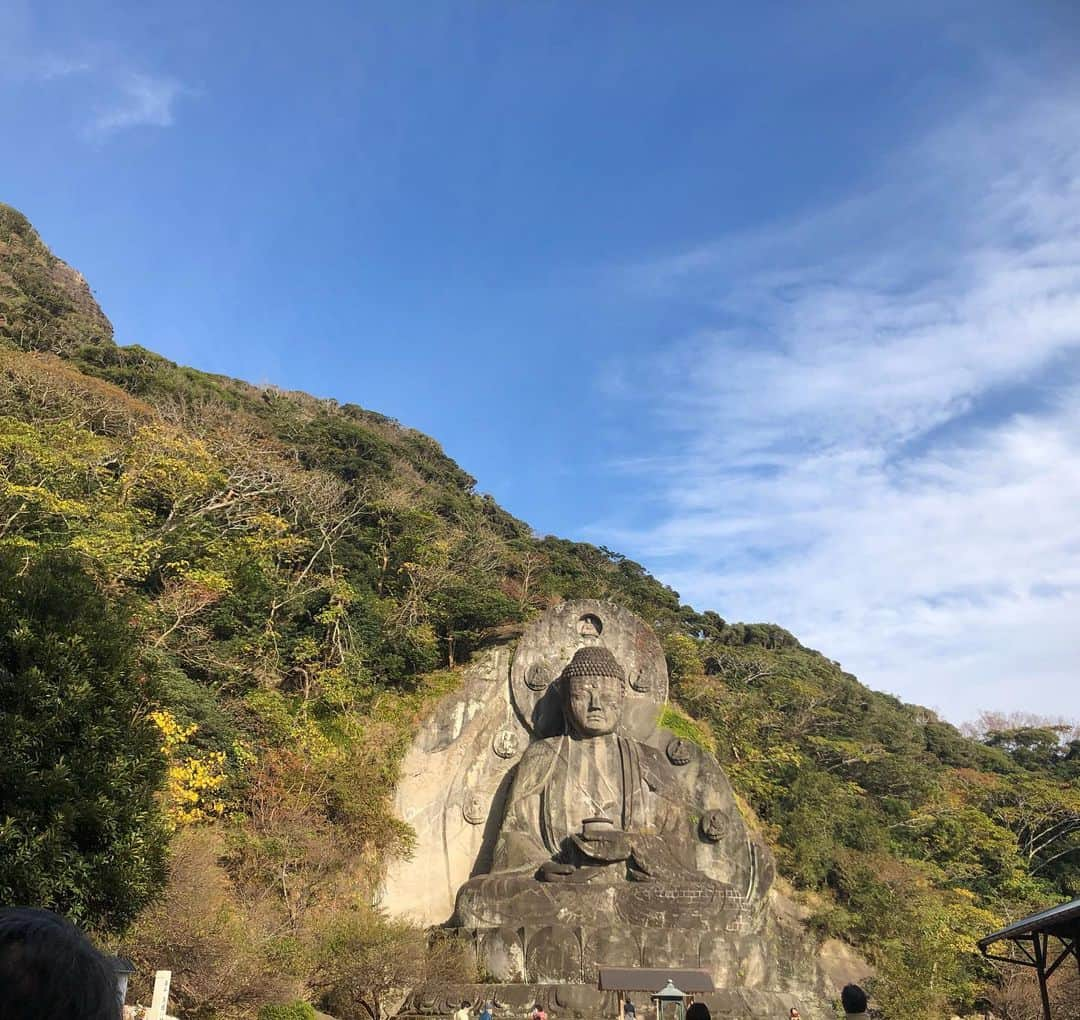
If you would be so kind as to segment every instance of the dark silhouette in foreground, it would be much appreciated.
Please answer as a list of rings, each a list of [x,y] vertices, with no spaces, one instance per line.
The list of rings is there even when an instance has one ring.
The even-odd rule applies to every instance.
[[[846,1017],[865,1017],[868,1003],[866,992],[859,985],[849,984],[842,989],[841,1000]]]
[[[0,909],[0,1016],[7,1020],[119,1020],[121,1012],[115,973],[107,958],[97,950],[86,936],[67,920],[49,911],[29,908]]]

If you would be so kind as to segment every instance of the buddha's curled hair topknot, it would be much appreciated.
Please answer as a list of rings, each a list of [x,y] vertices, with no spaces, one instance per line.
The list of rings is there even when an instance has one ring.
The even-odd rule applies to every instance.
[[[625,682],[626,677],[623,669],[609,650],[602,646],[588,646],[578,650],[563,671],[562,676],[566,679],[577,677],[612,677]]]

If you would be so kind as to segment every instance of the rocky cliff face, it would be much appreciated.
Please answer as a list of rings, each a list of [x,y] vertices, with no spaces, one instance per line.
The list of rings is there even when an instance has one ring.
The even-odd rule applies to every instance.
[[[84,277],[50,252],[27,219],[9,206],[0,204],[0,337],[22,348],[70,355],[82,346],[113,341],[112,326],[96,302]]]

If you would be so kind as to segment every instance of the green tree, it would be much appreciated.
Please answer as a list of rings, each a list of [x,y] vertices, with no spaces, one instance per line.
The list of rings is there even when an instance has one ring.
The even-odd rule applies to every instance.
[[[122,611],[109,605],[71,553],[49,552],[31,560],[9,551],[0,554],[0,748],[0,901],[55,908],[84,923],[107,929],[121,928],[155,895],[165,878],[165,835],[155,797],[162,784],[164,764],[157,734],[145,713],[148,701],[147,681],[139,673],[135,649],[136,637]]]
[[[405,922],[390,920],[375,911],[361,910],[336,916],[318,941],[313,986],[328,1008],[345,1020],[382,1020],[388,1003],[396,992],[416,986],[424,981],[426,948],[423,931]]]
[[[314,966],[310,983],[322,1006],[344,1020],[381,1020],[404,991],[427,985],[433,987],[476,982],[477,976],[472,944],[449,933],[426,932],[404,920],[388,918],[377,910],[361,907],[354,910],[338,912],[319,935],[314,946]]]

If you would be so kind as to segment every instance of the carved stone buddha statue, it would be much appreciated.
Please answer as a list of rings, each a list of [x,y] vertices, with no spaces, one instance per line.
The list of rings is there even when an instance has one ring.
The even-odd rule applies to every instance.
[[[693,799],[669,754],[620,731],[628,677],[608,647],[592,645],[578,649],[556,682],[565,718],[561,733],[534,741],[524,754],[510,788],[489,874],[475,877],[463,885],[457,897],[456,924],[472,929],[512,923],[610,924],[613,918],[640,925],[666,927],[688,923],[724,925],[743,907],[744,896],[727,883],[713,879],[698,869],[697,845],[710,838],[689,801]]]
[[[746,826],[724,772],[706,747],[659,725],[667,700],[669,674],[656,632],[634,614],[608,601],[577,600],[550,607],[527,626],[514,643],[495,643],[463,671],[460,685],[443,697],[419,730],[404,761],[395,804],[417,835],[415,853],[388,871],[382,904],[423,924],[448,928],[474,949],[483,984],[415,988],[399,1015],[425,1020],[454,1014],[464,1000],[482,1002],[494,996],[509,1009],[525,1013],[537,1000],[547,1003],[555,1020],[586,1020],[619,1012],[616,992],[598,988],[601,968],[688,968],[708,971],[719,991],[708,1001],[715,1017],[771,1018],[795,1003],[814,1020],[831,1015],[827,1004],[815,1014],[808,1006],[827,980],[783,895],[770,889],[774,869],[769,852]]]

